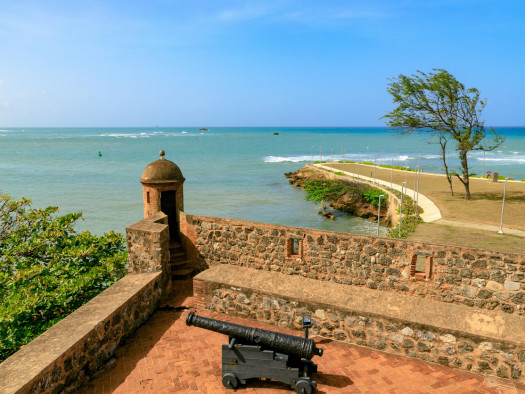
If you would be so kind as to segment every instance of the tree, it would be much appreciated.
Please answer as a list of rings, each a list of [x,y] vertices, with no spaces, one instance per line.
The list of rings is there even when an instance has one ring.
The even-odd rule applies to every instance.
[[[475,88],[467,88],[444,69],[434,69],[432,73],[426,74],[420,71],[409,77],[401,74],[396,79],[391,79],[387,90],[393,97],[393,102],[398,105],[394,110],[383,117],[388,119],[387,124],[391,127],[401,128],[401,133],[413,133],[417,132],[428,133],[438,137],[445,147],[448,140],[455,141],[461,167],[461,175],[457,172],[452,172],[465,187],[465,199],[470,199],[468,153],[476,150],[491,151],[503,143],[504,138],[492,129],[485,129],[484,122],[480,120],[481,114],[486,105],[486,101],[480,99],[480,92]],[[443,159],[446,167],[445,153],[443,149]]]
[[[55,215],[58,207],[50,207],[43,209],[30,208],[31,199],[24,199],[13,201],[9,195],[0,195],[0,361],[6,358],[119,279],[126,273],[126,245],[122,236],[113,232],[98,236],[86,232],[78,233],[74,231],[73,224],[81,217],[81,213],[72,213],[61,216]]]
[[[449,172],[448,163],[447,164],[446,151],[447,145],[452,137],[447,133],[441,132],[437,134],[437,141],[435,143],[440,145],[442,158],[441,156],[444,167],[446,177],[450,187],[451,195],[454,196],[452,177],[455,173]]]

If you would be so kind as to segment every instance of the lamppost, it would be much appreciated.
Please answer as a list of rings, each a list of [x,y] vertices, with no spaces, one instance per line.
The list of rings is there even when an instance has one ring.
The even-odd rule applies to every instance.
[[[380,221],[381,203],[381,197],[384,197],[384,195],[382,194],[379,195],[378,213],[377,230],[377,236],[379,236],[380,225]]]
[[[403,199],[404,187],[406,186],[406,182],[402,182],[401,199],[400,211],[399,222],[399,227],[398,236],[400,239],[401,235],[401,231],[402,217]]]
[[[416,218],[418,215],[418,207],[419,191],[420,173],[422,172],[420,168],[418,167],[417,179],[417,183],[416,200]]]
[[[500,229],[498,232],[498,234],[503,234],[503,230],[502,228],[503,222],[503,218],[505,202],[506,193],[507,183],[508,178],[505,179],[504,190],[502,206],[501,217],[500,225]]]

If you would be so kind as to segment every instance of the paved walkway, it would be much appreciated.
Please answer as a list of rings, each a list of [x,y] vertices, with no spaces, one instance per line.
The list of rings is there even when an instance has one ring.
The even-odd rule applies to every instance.
[[[233,393],[223,387],[221,380],[221,345],[227,342],[227,336],[195,327],[186,327],[185,321],[188,311],[165,308],[156,312],[145,325],[141,327],[127,345],[117,351],[116,360],[106,371],[81,389],[81,393],[220,393]],[[438,365],[327,339],[315,337],[316,344],[325,351],[323,357],[313,357],[320,369],[316,377],[318,384],[318,393],[525,393],[525,386],[518,386],[511,381],[492,377],[486,377]],[[253,380],[235,391],[241,393],[290,393],[290,387],[274,381]],[[173,288],[176,295],[172,301],[177,308],[193,308],[191,280],[173,282]],[[199,309],[197,314],[222,320],[297,335],[301,335],[295,331],[280,329],[274,326]]]
[[[426,222],[436,222],[437,224],[450,225],[457,227],[469,228],[494,232],[500,232],[500,227],[498,226],[476,223],[451,220],[442,218],[439,208],[427,197],[420,193],[419,192],[418,205],[423,208],[424,212],[419,216]],[[362,180],[371,184],[384,186],[401,192],[402,186],[397,184],[388,182],[383,180],[371,177],[367,177],[363,175],[337,169],[338,172],[343,172],[345,175]],[[504,234],[508,234],[525,237],[525,231],[513,228],[503,227],[502,231]],[[412,189],[404,188],[404,193],[413,198],[417,193]],[[325,169],[330,171],[334,171],[334,168],[326,165],[318,164],[314,164],[316,167]],[[429,175],[442,176],[438,174],[425,174]],[[369,167],[373,169],[374,165]]]
[[[440,210],[437,207],[431,200],[419,192],[417,199],[418,205],[425,211],[419,216],[426,222],[432,222],[442,218]],[[403,191],[407,195],[415,199],[416,191],[413,190],[406,187],[404,188],[400,185],[382,180],[377,178],[369,177],[345,171],[337,170],[344,174],[351,177],[360,179],[372,184],[383,186],[402,192]],[[328,170],[333,172],[334,168],[320,164],[314,164],[314,166]],[[374,167],[371,165],[372,172]]]

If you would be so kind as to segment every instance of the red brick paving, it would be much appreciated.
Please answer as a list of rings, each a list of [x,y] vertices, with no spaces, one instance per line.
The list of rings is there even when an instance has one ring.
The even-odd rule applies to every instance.
[[[234,393],[222,386],[221,367],[221,345],[227,341],[227,336],[195,327],[186,327],[185,321],[188,311],[158,310],[117,353],[114,365],[81,389],[80,393],[174,393]],[[525,387],[504,379],[482,376],[414,359],[398,356],[315,336],[316,344],[324,350],[324,355],[313,359],[318,365],[319,371],[315,376],[318,386],[317,393],[525,393]],[[279,382],[262,380],[250,380],[246,386],[241,386],[234,392],[245,393],[291,393],[290,387]],[[253,321],[220,314],[205,310],[199,310],[197,314],[222,320],[296,335],[300,333]],[[178,281],[173,283],[173,305],[192,308],[191,281]]]

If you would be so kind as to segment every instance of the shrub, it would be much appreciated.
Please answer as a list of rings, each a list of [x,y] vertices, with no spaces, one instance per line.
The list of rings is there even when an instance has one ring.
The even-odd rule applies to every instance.
[[[388,197],[382,190],[375,188],[373,189],[364,190],[361,194],[367,201],[376,206],[379,206],[379,196],[384,194],[384,198],[381,199],[381,206],[384,206]]]
[[[9,195],[0,195],[0,333],[0,361],[8,357],[50,327],[98,294],[125,275],[126,253],[125,240],[121,235],[112,232],[99,236],[93,235],[88,232],[76,233],[73,227],[74,223],[81,217],[82,213],[71,213],[61,216],[56,215],[58,207],[50,207],[43,209],[30,208],[31,199],[23,199],[14,202]]]

